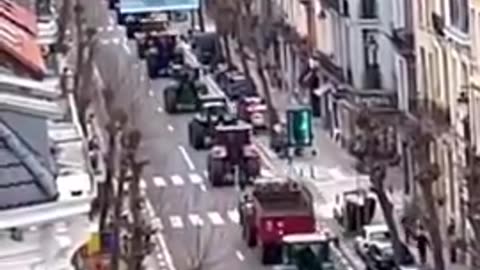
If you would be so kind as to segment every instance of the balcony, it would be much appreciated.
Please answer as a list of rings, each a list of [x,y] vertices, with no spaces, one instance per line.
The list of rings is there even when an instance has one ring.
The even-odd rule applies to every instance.
[[[450,111],[452,109],[448,106],[443,106],[432,100],[422,99],[417,99],[415,103],[415,107],[411,107],[411,113],[416,117],[422,122],[434,126],[438,129],[442,130],[449,129],[452,124]]]
[[[372,66],[370,66],[365,69],[364,73],[364,77],[363,88],[366,89],[381,89],[382,87],[382,76],[380,68],[378,64]]]
[[[413,32],[409,29],[405,28],[398,28],[392,30],[392,37],[391,39],[394,45],[401,55],[405,56],[406,57],[413,57],[415,52],[415,41]]]

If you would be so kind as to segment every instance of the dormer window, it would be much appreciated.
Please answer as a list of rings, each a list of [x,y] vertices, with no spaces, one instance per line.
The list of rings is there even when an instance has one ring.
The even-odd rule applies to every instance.
[[[469,29],[469,23],[468,0],[449,0],[449,5],[450,13],[449,11],[450,19],[450,25],[463,32],[464,33],[468,33]]]
[[[360,14],[360,18],[365,19],[374,19],[378,18],[377,1],[378,0],[361,0]]]

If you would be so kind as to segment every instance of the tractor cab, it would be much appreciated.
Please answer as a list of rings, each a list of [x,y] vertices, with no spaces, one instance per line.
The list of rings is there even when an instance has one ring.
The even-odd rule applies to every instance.
[[[237,121],[235,117],[229,113],[225,98],[221,96],[211,94],[200,96],[200,110],[190,122],[188,127],[189,137],[189,141],[193,148],[198,149],[208,148],[212,145],[216,126],[220,123],[228,124]]]
[[[333,245],[337,240],[326,232],[317,233],[295,234],[285,235],[282,240],[283,244],[283,248],[282,265],[275,268],[275,270],[340,270],[347,269],[340,266],[336,259],[336,254],[333,250]]]
[[[174,84],[165,88],[164,93],[165,110],[169,113],[173,113],[181,111],[193,112],[198,111],[201,107],[201,97],[208,94],[208,88],[198,78],[198,70],[194,69],[183,69],[177,76]]]
[[[258,93],[254,83],[243,73],[236,69],[230,69],[216,74],[215,79],[221,88],[224,92],[231,100],[236,101],[243,97],[247,97],[258,96]]]
[[[173,64],[183,66],[185,61],[184,60],[183,54],[177,45],[177,41],[178,33],[171,31],[149,31],[136,36],[137,43],[139,48],[139,56],[146,58],[148,68],[149,68],[150,77],[154,78],[158,75],[170,75]]]
[[[235,183],[235,177],[240,178],[239,183],[242,185],[252,182],[254,178],[260,175],[260,160],[258,152],[252,142],[252,136],[253,130],[251,125],[242,121],[233,121],[226,123],[222,122],[215,127],[213,145],[208,156],[207,164],[210,182],[215,186],[228,183],[231,184]],[[238,168],[239,175],[235,176],[235,168]]]

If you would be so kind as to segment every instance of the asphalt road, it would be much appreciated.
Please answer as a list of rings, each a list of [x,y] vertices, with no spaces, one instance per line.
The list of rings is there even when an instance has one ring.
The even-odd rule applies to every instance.
[[[87,26],[96,28],[95,45],[95,62],[105,86],[115,92],[114,107],[123,109],[133,121],[135,126],[142,131],[143,139],[139,155],[149,158],[150,164],[144,170],[144,189],[156,213],[160,217],[167,246],[167,251],[171,256],[176,270],[189,270],[191,261],[202,260],[204,269],[215,270],[223,270],[268,269],[260,265],[259,255],[248,250],[242,241],[238,221],[238,214],[236,210],[238,194],[235,188],[231,187],[213,189],[206,180],[206,152],[198,152],[189,147],[186,133],[187,123],[193,115],[168,115],[163,111],[162,89],[171,82],[167,78],[151,81],[145,76],[145,63],[136,58],[136,47],[125,38],[125,30],[115,24],[114,14],[108,11],[104,1],[94,1],[86,5],[85,14]],[[159,264],[159,269],[168,269],[166,264],[162,259]],[[102,103],[97,97],[96,102]],[[165,255],[159,254],[160,258]]]

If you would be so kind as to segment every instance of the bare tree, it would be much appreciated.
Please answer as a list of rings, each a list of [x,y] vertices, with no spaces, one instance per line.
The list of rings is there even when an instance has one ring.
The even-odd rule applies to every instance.
[[[433,254],[434,258],[435,268],[441,270],[445,269],[443,254],[443,244],[439,227],[440,224],[436,207],[436,199],[434,195],[433,186],[440,176],[441,174],[438,164],[430,162],[428,147],[427,147],[433,140],[433,135],[429,133],[420,131],[418,135],[415,138],[417,150],[415,154],[418,159],[420,169],[415,178],[416,181],[420,186],[426,211],[426,215],[423,216],[422,221],[427,229],[432,243]]]
[[[473,232],[473,238],[471,243],[463,243],[464,247],[465,246],[471,245],[471,250],[468,251],[472,255],[473,261],[473,265],[476,269],[480,267],[480,197],[477,195],[480,194],[480,157],[476,155],[474,147],[470,146],[469,152],[468,163],[468,171],[466,177],[467,182],[468,198],[468,211],[467,216]]]
[[[394,207],[392,203],[389,199],[385,188],[384,183],[386,176],[386,170],[390,160],[382,158],[386,156],[384,148],[379,147],[381,138],[385,131],[385,126],[383,126],[379,120],[375,119],[373,113],[366,108],[363,108],[358,115],[356,122],[358,129],[359,127],[360,134],[353,143],[351,151],[353,155],[357,157],[362,166],[366,166],[366,170],[369,174],[372,186],[376,194],[385,219],[386,224],[390,232],[395,255],[395,259],[399,264],[401,259],[404,255],[394,215]]]
[[[236,5],[237,5],[235,0],[215,0],[208,3],[207,8],[208,8],[207,13],[211,16],[214,21],[216,28],[217,33],[220,35],[223,44],[223,48],[225,52],[227,64],[230,66],[233,66],[231,52],[230,37],[235,31],[237,21],[238,13],[236,10]]]
[[[71,18],[72,18],[73,5],[72,0],[63,0],[62,3],[60,14],[58,18],[57,25],[58,23],[58,33],[59,33],[56,46],[57,46],[57,50],[58,50],[63,53],[65,53],[67,49],[66,45],[66,41],[67,33]]]

